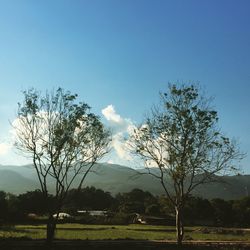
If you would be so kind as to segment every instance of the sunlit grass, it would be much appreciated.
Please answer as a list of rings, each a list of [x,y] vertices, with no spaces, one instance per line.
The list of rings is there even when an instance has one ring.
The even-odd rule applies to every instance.
[[[112,225],[93,225],[71,224],[57,224],[56,237],[58,239],[79,239],[84,240],[88,239],[91,240],[114,239],[125,239],[148,240],[175,240],[175,228],[170,226],[162,226],[140,225],[126,225],[122,226]],[[235,230],[233,230],[227,233],[217,233],[213,231],[206,233],[201,232],[202,227],[187,227],[185,238],[187,240],[203,240],[226,241],[230,240],[241,241],[245,241],[250,240],[250,232],[246,231],[242,233],[237,234]],[[45,239],[46,235],[46,225],[18,225],[10,227],[0,228],[0,238],[20,238],[41,239]]]

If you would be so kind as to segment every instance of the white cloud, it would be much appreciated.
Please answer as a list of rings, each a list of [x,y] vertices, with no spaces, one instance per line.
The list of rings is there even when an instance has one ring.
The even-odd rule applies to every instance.
[[[129,135],[133,135],[135,132],[136,130],[137,132],[137,128],[134,124],[130,124],[127,128],[127,131]]]
[[[10,144],[4,143],[0,143],[0,155],[4,155],[8,153],[12,147]]]
[[[115,134],[118,133],[122,132],[124,133],[128,133],[130,132],[132,127],[134,126],[132,121],[128,118],[124,118],[116,112],[115,107],[112,105],[108,105],[106,108],[102,109],[102,113],[108,122],[112,129]]]
[[[126,146],[126,141],[124,139],[124,135],[121,131],[120,133],[118,133],[113,136],[112,145],[117,154],[120,159],[125,160],[132,160],[132,158]]]
[[[122,161],[128,161],[132,160],[132,158],[128,150],[126,145],[126,141],[124,138],[128,135],[129,135],[134,132],[135,126],[130,118],[123,118],[121,115],[116,112],[115,108],[112,104],[110,105],[109,105],[103,109],[102,108],[102,113],[108,122],[113,132],[112,145],[112,146],[115,151],[117,157]]]
[[[111,164],[115,164],[113,160],[108,160],[107,163]]]
[[[13,128],[9,123],[7,124],[1,124],[0,139],[0,165],[20,165],[25,164],[29,162],[26,158],[21,155],[18,155],[17,152],[16,148],[14,146],[15,139],[13,133]]]
[[[107,120],[115,123],[122,123],[123,121],[123,120],[119,114],[117,114],[113,105],[108,105],[106,108],[102,109],[102,113]]]

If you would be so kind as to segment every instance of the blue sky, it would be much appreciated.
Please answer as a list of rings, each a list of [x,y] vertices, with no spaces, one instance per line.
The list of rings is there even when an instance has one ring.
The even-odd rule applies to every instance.
[[[235,137],[240,141],[242,150],[250,154],[250,17],[249,12],[250,4],[249,0],[210,0],[204,1],[196,0],[177,0],[173,1],[163,0],[87,0],[62,1],[0,0],[0,164],[22,164],[24,160],[12,153],[13,149],[7,146],[10,140],[10,122],[14,119],[17,106],[17,102],[21,100],[21,91],[33,86],[42,90],[60,86],[79,94],[79,98],[92,106],[94,111],[101,116],[103,121],[121,135],[132,124],[140,123],[147,111],[159,98],[159,91],[164,91],[167,87],[168,82],[185,81],[199,82],[206,92],[207,96],[214,96],[214,107],[219,113],[221,129],[230,137]],[[113,153],[108,160],[117,163],[126,164],[127,158]],[[250,173],[250,155],[241,162],[244,172]]]

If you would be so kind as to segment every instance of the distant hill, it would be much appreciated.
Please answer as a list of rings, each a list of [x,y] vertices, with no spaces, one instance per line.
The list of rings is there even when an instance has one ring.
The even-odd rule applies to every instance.
[[[162,188],[157,179],[152,176],[145,174],[137,174],[143,172],[143,170],[137,170],[123,166],[113,164],[101,163],[94,165],[93,172],[89,174],[83,187],[88,186],[94,186],[109,192],[114,195],[120,192],[127,192],[135,188],[139,188],[143,190],[148,191],[155,195],[159,195],[164,193]],[[248,189],[250,193],[250,175],[242,175],[238,176],[226,176],[222,177],[223,183],[211,183],[198,187],[192,194],[206,198],[220,198],[229,200],[232,199],[237,199],[248,195]],[[0,190],[17,194],[37,189],[39,186],[37,179],[36,173],[31,165],[19,166],[0,166]],[[53,186],[50,184],[51,190]],[[77,185],[73,185],[74,188]],[[78,179],[75,183],[77,183]]]
[[[33,179],[27,178],[20,174],[20,173],[10,170],[2,169],[4,170],[0,170],[0,190],[4,190],[4,191],[16,194],[17,193],[23,193],[27,191],[28,190],[34,190],[38,188],[39,188],[38,183]]]

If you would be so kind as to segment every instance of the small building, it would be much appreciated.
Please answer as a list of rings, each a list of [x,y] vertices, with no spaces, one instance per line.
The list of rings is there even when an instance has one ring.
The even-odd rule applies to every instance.
[[[78,210],[77,213],[80,214],[88,214],[92,216],[107,216],[108,212],[104,210]]]
[[[72,218],[72,216],[70,214],[62,212],[61,211],[58,215],[58,220],[60,220]],[[55,214],[54,213],[53,218],[57,218],[57,214]]]

